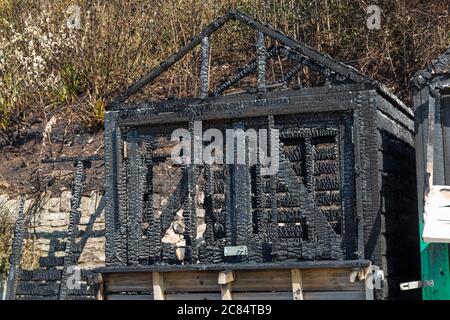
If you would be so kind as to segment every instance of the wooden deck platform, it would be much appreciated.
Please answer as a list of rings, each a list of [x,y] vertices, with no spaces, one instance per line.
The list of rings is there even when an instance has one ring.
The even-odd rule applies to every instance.
[[[243,264],[164,266],[158,266],[131,268],[105,268],[97,269],[97,284],[96,295],[97,299],[114,300],[293,300],[358,300],[373,299],[373,290],[366,290],[365,280],[371,262],[364,260],[344,261],[338,263],[334,261],[298,262],[286,264],[266,263],[261,265]]]

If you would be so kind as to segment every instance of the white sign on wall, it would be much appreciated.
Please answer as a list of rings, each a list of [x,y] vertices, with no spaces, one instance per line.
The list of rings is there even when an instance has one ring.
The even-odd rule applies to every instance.
[[[429,193],[425,196],[424,219],[424,228],[422,236],[424,242],[433,243],[450,243],[450,186],[435,185],[431,187]]]

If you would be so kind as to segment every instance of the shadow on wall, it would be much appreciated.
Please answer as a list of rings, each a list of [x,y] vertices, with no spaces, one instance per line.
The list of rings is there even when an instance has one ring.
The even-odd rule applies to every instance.
[[[70,192],[63,192],[60,198],[50,198],[44,206],[36,224],[25,238],[32,238],[41,251],[38,268],[30,270],[21,270],[18,277],[15,299],[57,300],[61,289],[61,279],[64,266],[74,265],[79,267],[79,273],[76,269],[69,276],[74,275],[70,278],[71,282],[79,276],[80,282],[72,288],[68,288],[67,299],[93,299],[93,288],[91,284],[92,268],[104,265],[104,218],[103,213],[105,205],[105,197],[99,192],[92,192],[90,197],[83,197],[80,205],[81,217],[78,229],[75,248],[71,252],[67,252],[66,247],[67,230],[69,221],[70,201],[71,197]]]

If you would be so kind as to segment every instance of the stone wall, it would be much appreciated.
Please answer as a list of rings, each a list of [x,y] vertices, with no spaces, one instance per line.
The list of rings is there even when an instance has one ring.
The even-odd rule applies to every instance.
[[[32,241],[35,249],[41,258],[40,261],[45,261],[45,257],[63,257],[64,253],[62,249],[68,227],[70,210],[71,192],[67,190],[63,190],[59,195],[45,194],[37,205],[36,199],[27,199],[25,206],[26,212],[33,204],[37,208],[34,212],[28,232],[27,242]],[[101,191],[93,191],[83,195],[80,208],[81,216],[79,227],[79,235],[77,240],[80,244],[82,249],[78,262],[79,266],[87,269],[104,266],[105,260],[105,242],[104,233],[105,223]],[[17,215],[19,202],[19,198],[10,198],[5,195],[0,195],[0,202],[1,210],[9,210],[13,216]]]
[[[82,248],[78,263],[81,268],[91,268],[104,266],[105,258],[105,243],[104,232],[105,224],[103,206],[101,203],[102,194],[98,191],[93,191],[82,197],[80,209],[81,213],[78,241]],[[54,253],[56,257],[64,253],[54,252],[55,247],[62,243],[68,227],[69,220],[71,191],[63,191],[59,197],[53,197],[50,195],[45,199],[39,212],[37,222],[35,226],[36,244],[40,251],[42,257],[50,256]]]

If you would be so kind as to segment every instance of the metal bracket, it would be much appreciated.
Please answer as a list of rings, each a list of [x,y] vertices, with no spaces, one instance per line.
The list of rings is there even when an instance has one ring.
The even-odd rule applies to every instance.
[[[417,289],[421,288],[430,287],[434,287],[434,281],[432,280],[425,280],[423,281],[417,281],[405,282],[400,284],[400,288],[402,291],[409,290]]]

